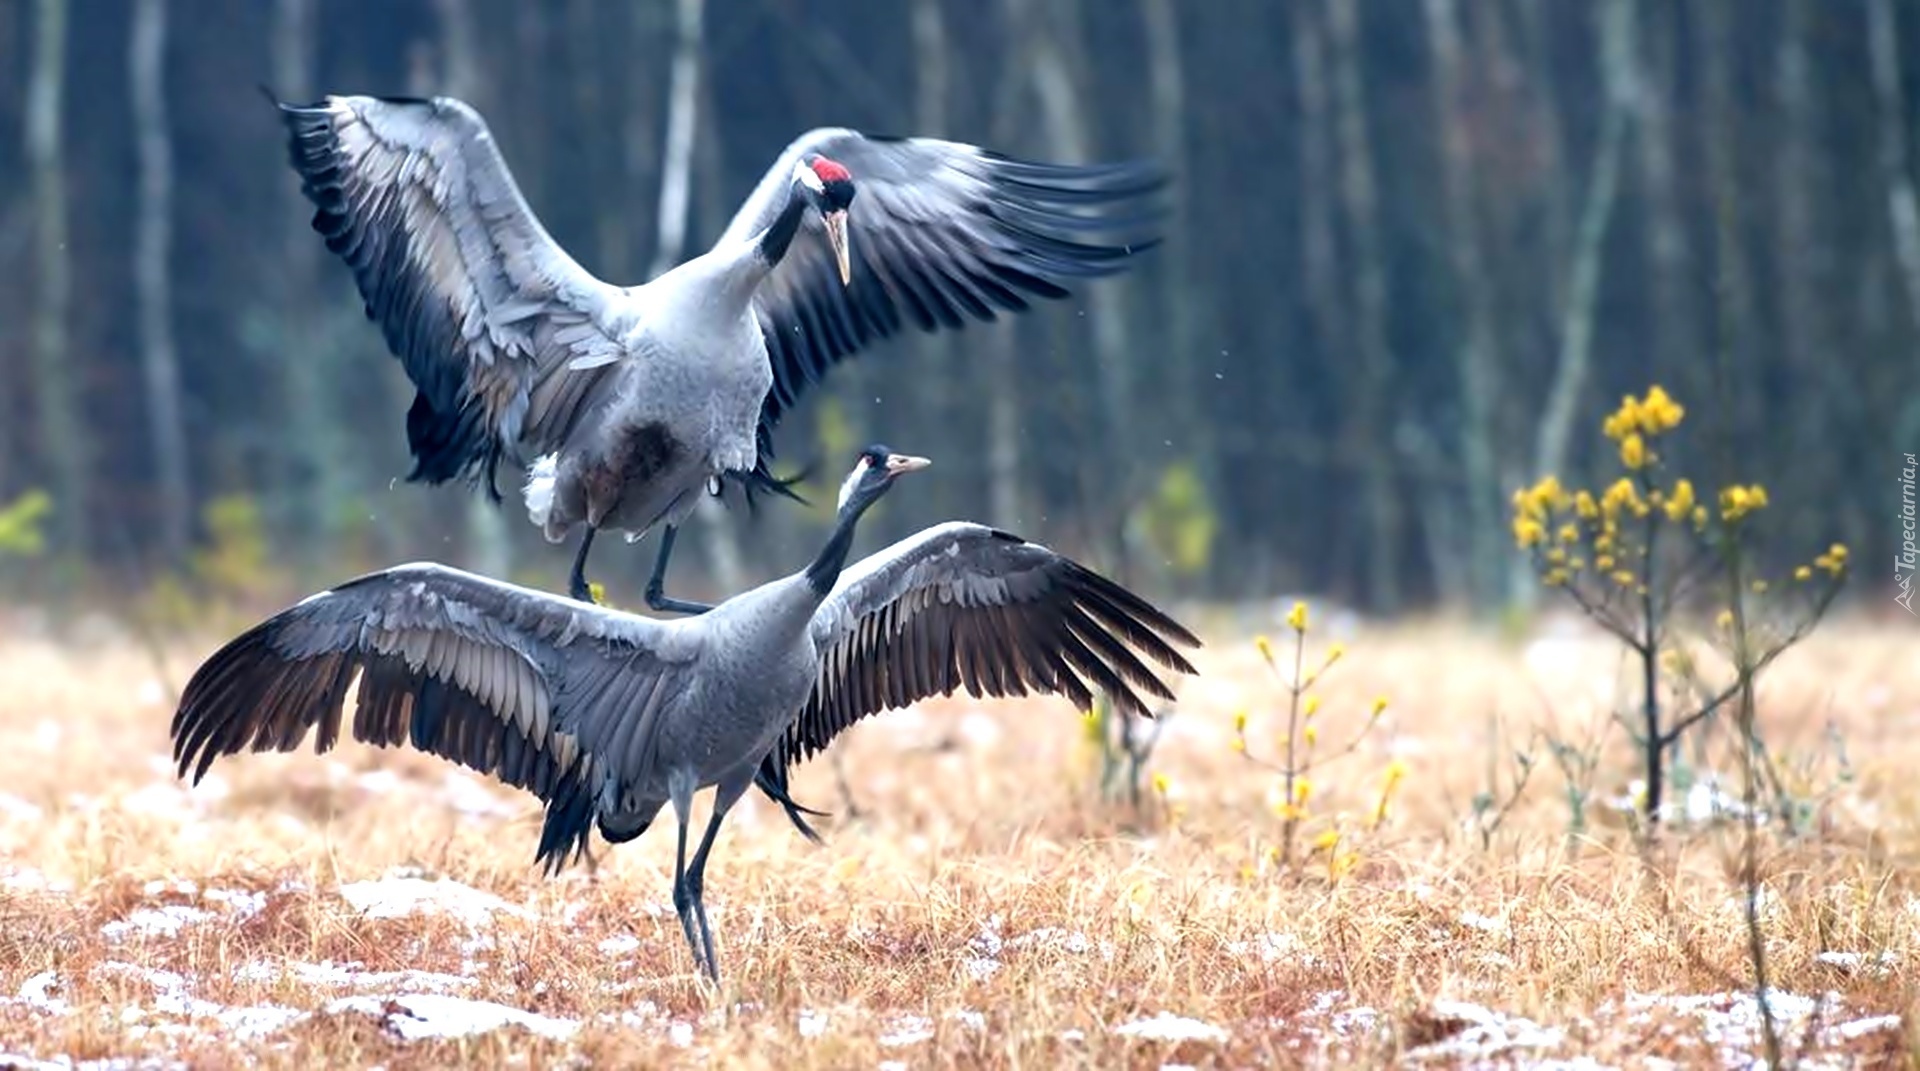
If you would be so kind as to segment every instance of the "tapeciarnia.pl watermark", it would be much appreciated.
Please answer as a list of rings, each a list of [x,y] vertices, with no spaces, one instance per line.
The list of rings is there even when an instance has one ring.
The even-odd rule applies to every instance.
[[[1916,535],[1916,469],[1920,468],[1913,453],[1905,453],[1901,476],[1901,499],[1900,520],[1902,531],[1901,548],[1895,559],[1895,601],[1910,613],[1920,614],[1915,610],[1913,586],[1917,562]]]

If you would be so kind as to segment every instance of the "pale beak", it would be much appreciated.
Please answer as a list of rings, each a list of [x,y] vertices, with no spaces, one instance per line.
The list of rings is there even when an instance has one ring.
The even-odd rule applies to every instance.
[[[849,236],[847,226],[847,213],[845,209],[838,209],[823,213],[823,220],[828,240],[832,248],[836,259],[838,271],[844,287],[850,285],[851,271]]]
[[[894,476],[926,468],[932,463],[929,459],[922,457],[898,454],[889,456],[886,465],[889,474]]]

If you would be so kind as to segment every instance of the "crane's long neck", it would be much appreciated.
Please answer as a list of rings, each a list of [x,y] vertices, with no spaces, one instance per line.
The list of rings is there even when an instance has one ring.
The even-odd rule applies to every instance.
[[[780,263],[786,254],[796,234],[808,203],[790,185],[787,201],[780,214],[756,239],[754,245],[756,258],[768,272]]]
[[[831,592],[843,569],[850,552],[856,527],[861,516],[885,489],[884,483],[878,490],[865,494],[856,494],[840,510],[833,530],[826,543],[804,573],[809,587],[822,600]]]

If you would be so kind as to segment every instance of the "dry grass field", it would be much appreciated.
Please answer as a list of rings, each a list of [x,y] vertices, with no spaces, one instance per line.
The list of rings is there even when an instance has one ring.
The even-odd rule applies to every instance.
[[[1168,804],[1139,820],[1096,798],[1087,738],[1065,703],[942,701],[872,721],[843,741],[859,817],[847,817],[829,763],[797,771],[796,797],[833,810],[824,848],[805,843],[755,794],[721,835],[707,882],[724,980],[717,989],[696,979],[670,907],[671,826],[600,854],[601,867],[544,880],[531,865],[539,818],[532,802],[428,757],[362,747],[225,760],[193,791],[174,779],[165,758],[174,685],[212,645],[181,645],[163,675],[133,644],[61,649],[22,638],[0,641],[0,1068],[679,1066],[798,1068],[1297,1066],[1750,1067],[1761,1051],[1734,865],[1740,836],[1713,828],[1676,830],[1652,859],[1637,853],[1613,801],[1629,790],[1631,746],[1617,726],[1604,740],[1585,830],[1570,838],[1566,779],[1543,749],[1530,783],[1488,845],[1462,823],[1503,751],[1487,739],[1496,714],[1519,744],[1537,727],[1586,741],[1621,693],[1615,648],[1569,629],[1506,644],[1437,626],[1359,632],[1322,690],[1325,734],[1339,738],[1383,693],[1392,701],[1377,733],[1342,763],[1316,774],[1309,837],[1340,818],[1352,866],[1334,880],[1319,853],[1297,874],[1276,872],[1274,781],[1232,749],[1234,712],[1247,709],[1254,750],[1270,749],[1283,699],[1243,631],[1217,626],[1154,757]],[[1782,662],[1762,688],[1762,715],[1783,762],[1824,792],[1809,836],[1763,843],[1765,943],[1788,1053],[1810,1067],[1909,1066],[1920,1032],[1920,656],[1914,633],[1838,621]],[[1370,828],[1385,769],[1397,758],[1407,772],[1387,821]],[[1852,778],[1838,782],[1828,753],[1843,741]]]

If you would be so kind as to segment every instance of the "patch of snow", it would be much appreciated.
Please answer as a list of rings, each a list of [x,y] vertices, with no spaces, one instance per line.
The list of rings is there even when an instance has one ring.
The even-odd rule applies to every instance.
[[[690,1022],[682,1021],[673,1021],[668,1028],[668,1037],[670,1042],[677,1047],[686,1048],[692,1045],[694,1031],[693,1026]]]
[[[0,998],[0,1005],[11,1004],[21,1004],[49,1014],[64,1015],[70,1008],[64,999],[54,995],[54,990],[61,984],[55,971],[47,970],[32,975],[23,982],[15,998]]]
[[[1505,921],[1497,917],[1485,915],[1472,911],[1464,911],[1459,918],[1459,922],[1465,927],[1492,934],[1503,935],[1507,933],[1507,925]]]
[[[1443,1024],[1458,1024],[1460,1028],[1437,1041],[1411,1050],[1408,1055],[1414,1057],[1451,1057],[1484,1058],[1505,1054],[1517,1049],[1551,1049],[1561,1044],[1566,1037],[1562,1029],[1543,1027],[1527,1019],[1498,1012],[1470,1002],[1437,999],[1429,1006],[1428,1015]]]
[[[1047,946],[1071,953],[1079,954],[1092,950],[1095,944],[1083,933],[1051,927],[1043,927],[1015,937],[1005,943],[1008,949],[1022,949],[1037,946]]]
[[[260,983],[269,983],[285,978],[309,985],[360,988],[420,989],[439,992],[475,985],[475,979],[459,975],[410,969],[394,971],[368,971],[358,960],[338,965],[329,959],[319,963],[254,961],[234,970],[233,978]]]
[[[326,1014],[363,1013],[379,1019],[384,1029],[405,1041],[466,1037],[516,1025],[547,1038],[568,1040],[579,1031],[580,1022],[533,1013],[505,1005],[438,994],[397,994],[393,995],[359,995],[340,998],[324,1006]]]
[[[1236,941],[1228,944],[1227,949],[1231,954],[1242,956],[1257,956],[1263,962],[1271,962],[1286,957],[1301,954],[1302,944],[1295,934],[1284,932],[1265,932],[1250,941]],[[1303,962],[1311,963],[1313,956],[1302,956]]]
[[[894,1060],[883,1060],[877,1066],[877,1071],[908,1071],[908,1066],[904,1061]]]
[[[598,950],[603,954],[609,956],[619,956],[634,952],[642,944],[638,937],[628,934],[621,934],[604,939],[598,943]]]
[[[1002,965],[997,959],[982,957],[975,957],[967,960],[965,964],[968,972],[972,979],[976,981],[984,981],[999,971]]]
[[[188,1065],[179,1061],[150,1056],[137,1058],[127,1057],[111,1057],[76,1061],[64,1053],[45,1060],[26,1055],[0,1051],[0,1067],[10,1071],[187,1071]]]
[[[44,811],[39,806],[17,796],[0,793],[0,819],[5,819],[24,824],[33,824],[41,820]]]
[[[811,1009],[803,1009],[798,1013],[797,1030],[801,1037],[810,1039],[822,1036],[828,1028],[828,1015],[824,1012]]]
[[[970,1029],[983,1032],[986,1028],[986,1019],[983,1013],[969,1009],[961,1009],[948,1013],[947,1018],[960,1023]]]
[[[1200,1041],[1223,1043],[1230,1037],[1228,1031],[1221,1027],[1195,1019],[1162,1012],[1151,1018],[1136,1020],[1114,1028],[1114,1033],[1149,1040],[1172,1041]]]
[[[932,1039],[934,1034],[932,1021],[924,1016],[904,1015],[894,1019],[887,1031],[878,1037],[878,1044],[884,1047],[900,1047],[922,1043]]]
[[[1866,973],[1872,976],[1885,976],[1898,962],[1899,958],[1896,952],[1889,950],[1876,953],[1826,951],[1816,955],[1815,960],[1819,963],[1852,973]]]
[[[369,918],[399,918],[422,913],[443,913],[457,917],[472,927],[489,922],[494,914],[503,913],[526,917],[529,912],[494,895],[449,879],[429,879],[405,873],[378,879],[349,883],[339,887],[339,894],[356,910]]]
[[[121,1014],[123,1022],[132,1023],[145,1019],[154,1013],[177,1019],[213,1019],[235,1038],[256,1038],[285,1028],[306,1017],[304,1012],[278,1005],[231,1006],[194,997],[190,994],[186,978],[175,972],[155,969],[118,961],[107,961],[95,970],[135,978],[147,983],[156,992],[150,1009],[135,1005],[124,1008]]]
[[[1871,1033],[1889,1030],[1899,1030],[1903,1024],[1899,1015],[1888,1014],[1855,1020],[1835,1025],[1829,1032],[1838,1038],[1844,1040],[1854,1040]]]
[[[101,927],[100,934],[110,940],[119,940],[136,936],[154,936],[169,937],[176,936],[190,923],[202,922],[215,917],[212,913],[189,905],[169,904],[158,908],[137,908],[123,920],[108,922]]]

